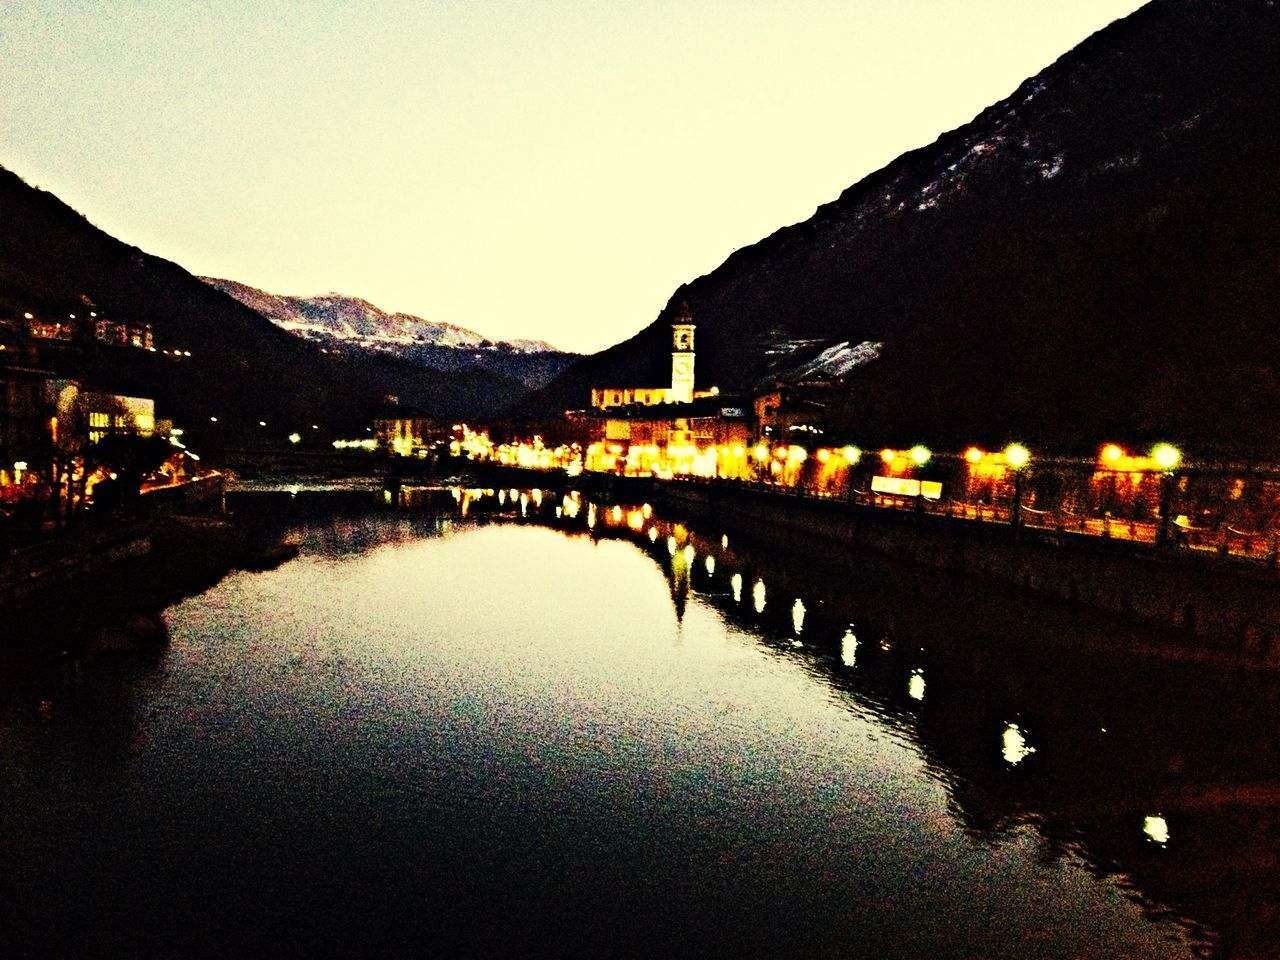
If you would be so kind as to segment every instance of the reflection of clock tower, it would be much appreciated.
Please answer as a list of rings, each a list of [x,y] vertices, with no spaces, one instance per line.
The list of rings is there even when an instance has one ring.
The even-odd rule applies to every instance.
[[[679,403],[689,403],[693,400],[694,378],[694,334],[695,326],[687,304],[682,304],[672,328],[673,332],[672,355],[672,376],[670,396],[670,402]]]

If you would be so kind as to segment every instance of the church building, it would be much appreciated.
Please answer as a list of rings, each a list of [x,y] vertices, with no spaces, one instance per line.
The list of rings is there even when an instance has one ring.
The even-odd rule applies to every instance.
[[[695,392],[695,350],[694,339],[695,327],[687,304],[682,304],[676,319],[672,325],[671,383],[669,387],[596,387],[591,390],[591,407],[598,409],[639,405],[680,404],[691,403],[696,396],[711,396],[719,392],[714,389],[700,393]]]

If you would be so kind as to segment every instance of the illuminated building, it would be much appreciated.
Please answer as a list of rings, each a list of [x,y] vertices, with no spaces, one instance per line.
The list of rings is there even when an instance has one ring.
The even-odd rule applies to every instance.
[[[87,391],[82,393],[80,403],[87,420],[89,442],[95,443],[107,436],[116,435],[152,436],[155,430],[154,400]]]
[[[591,407],[595,409],[608,409],[632,406],[648,406],[691,403],[695,398],[718,395],[718,388],[700,392],[695,390],[695,326],[687,304],[682,304],[672,327],[671,373],[669,386],[637,387],[594,387],[591,392]]]
[[[584,466],[588,470],[638,476],[668,477],[679,475],[744,479],[750,476],[752,426],[745,407],[734,405],[731,398],[698,397],[687,404],[669,404],[612,411],[608,415],[580,419],[590,431]]]
[[[448,442],[451,438],[452,422],[447,423],[410,407],[397,407],[385,411],[374,420],[374,437],[378,448],[400,456],[424,456],[439,443]]]

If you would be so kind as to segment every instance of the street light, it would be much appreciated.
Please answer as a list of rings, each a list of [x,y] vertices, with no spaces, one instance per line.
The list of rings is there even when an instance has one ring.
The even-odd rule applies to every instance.
[[[1023,469],[1028,463],[1030,459],[1030,454],[1026,447],[1018,443],[1012,443],[1005,449],[1005,459],[1014,472],[1014,480],[1015,494],[1010,517],[1010,522],[1016,539],[1020,525]]]
[[[301,439],[301,435],[296,432],[289,434],[288,439],[291,444],[297,444]]]
[[[910,449],[909,454],[913,462],[919,466],[923,466],[931,459],[932,453],[926,446],[917,444]]]
[[[1169,524],[1170,520],[1173,479],[1173,472],[1182,460],[1181,452],[1169,443],[1160,443],[1152,451],[1152,457],[1163,472],[1161,477],[1160,486],[1161,491],[1159,512],[1160,516],[1157,539],[1160,544],[1167,544],[1169,540]]]
[[[1152,457],[1160,468],[1165,471],[1170,471],[1176,468],[1181,460],[1181,452],[1175,447],[1167,443],[1160,443],[1152,450]]]
[[[1025,466],[1030,461],[1030,454],[1026,447],[1018,443],[1013,443],[1008,446],[1005,451],[1006,462],[1015,470],[1019,470]]]

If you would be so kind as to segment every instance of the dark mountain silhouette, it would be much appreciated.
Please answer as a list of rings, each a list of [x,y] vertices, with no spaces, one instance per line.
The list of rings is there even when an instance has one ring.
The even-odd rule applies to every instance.
[[[209,416],[218,416],[218,438],[229,443],[259,438],[259,419],[290,430],[311,422],[324,425],[324,434],[363,431],[374,411],[386,405],[388,395],[442,416],[484,415],[524,394],[523,386],[508,378],[476,369],[464,372],[426,371],[420,366],[390,356],[345,354],[306,341],[279,329],[258,313],[171,263],[114,239],[52,195],[28,185],[13,173],[0,167],[0,316],[14,320],[26,312],[59,316],[92,305],[101,315],[133,324],[151,324],[157,346],[189,349],[191,359],[175,363],[161,352],[87,345],[76,372],[104,389],[156,398],[159,415],[175,419],[199,436],[210,431]]]
[[[1094,35],[969,123],[863,179],[810,217],[734,254],[713,272],[678,288],[653,324],[629,340],[579,363],[536,398],[540,409],[585,405],[591,384],[660,383],[666,375],[670,316],[686,300],[698,325],[698,387],[746,388],[766,370],[766,347],[797,342],[796,361],[840,341],[884,343],[880,358],[860,369],[837,398],[835,416],[850,436],[871,443],[993,444],[1015,438],[1061,450],[1092,449],[1105,440],[1181,440],[1194,452],[1275,452],[1280,438],[1280,192],[1280,6],[1270,0],[1157,0]]]

